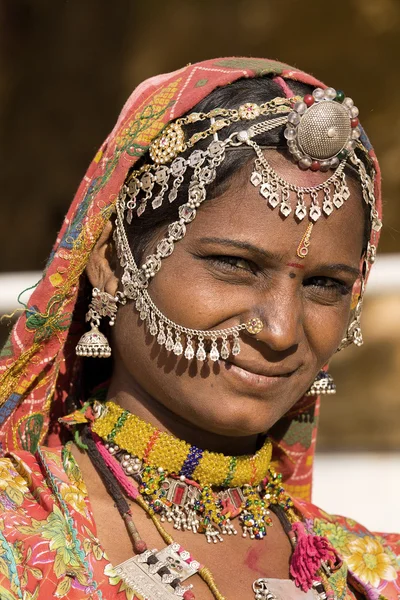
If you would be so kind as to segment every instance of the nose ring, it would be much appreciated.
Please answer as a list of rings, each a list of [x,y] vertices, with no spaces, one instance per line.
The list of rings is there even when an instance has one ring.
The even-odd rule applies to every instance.
[[[250,334],[255,335],[261,332],[264,326],[263,322],[257,317],[253,317],[248,320],[245,324],[246,331]]]

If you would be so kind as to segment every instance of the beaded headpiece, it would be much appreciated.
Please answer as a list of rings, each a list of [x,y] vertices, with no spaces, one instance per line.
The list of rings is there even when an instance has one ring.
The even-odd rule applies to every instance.
[[[345,168],[348,164],[358,172],[361,182],[363,197],[370,209],[372,229],[379,230],[381,225],[375,203],[373,180],[355,151],[359,146],[362,150],[357,108],[351,99],[331,88],[316,88],[311,96],[286,98],[279,97],[260,105],[250,102],[235,109],[216,108],[207,113],[193,112],[169,124],[150,146],[149,155],[152,160],[130,174],[120,192],[116,207],[115,241],[123,273],[121,280],[124,299],[133,299],[141,319],[159,344],[175,354],[204,361],[208,355],[211,360],[225,359],[240,352],[240,331],[255,332],[250,323],[241,323],[230,328],[214,330],[195,330],[173,322],[159,310],[149,295],[148,284],[161,267],[162,260],[173,253],[175,243],[185,236],[188,224],[196,217],[197,210],[206,199],[206,188],[215,181],[218,167],[223,163],[227,152],[240,146],[252,148],[256,156],[250,180],[271,209],[277,209],[283,218],[292,215],[299,222],[307,217],[312,225],[323,215],[327,217],[346,202],[350,195],[345,176]],[[168,226],[166,234],[157,245],[155,252],[147,256],[140,268],[134,259],[126,232],[126,225],[131,223],[135,211],[138,218],[150,207],[156,211],[164,202],[174,202],[185,177],[190,177],[187,202],[179,206],[177,219]],[[288,149],[300,168],[333,172],[324,182],[312,187],[302,187],[286,182],[270,165],[257,141],[259,135],[283,126]],[[348,343],[362,344],[359,322],[364,285],[362,281],[359,303],[349,327]],[[210,126],[186,139],[184,126],[208,120]],[[244,124],[242,128],[223,138],[224,129],[234,123]],[[369,246],[365,262],[363,282],[374,252]],[[211,139],[205,149],[195,148],[198,141]],[[265,116],[265,120],[250,122]]]

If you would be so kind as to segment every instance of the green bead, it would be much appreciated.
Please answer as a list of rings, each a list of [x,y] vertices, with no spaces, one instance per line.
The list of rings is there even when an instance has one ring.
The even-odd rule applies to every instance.
[[[345,95],[343,91],[342,90],[338,90],[335,99],[336,101],[342,103],[345,97]]]
[[[344,149],[337,155],[340,161],[341,160],[347,159],[348,155],[348,154],[347,150]]]

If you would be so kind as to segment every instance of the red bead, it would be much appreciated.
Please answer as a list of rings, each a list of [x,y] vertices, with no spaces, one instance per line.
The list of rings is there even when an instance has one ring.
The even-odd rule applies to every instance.
[[[357,118],[352,118],[350,124],[351,122],[351,127],[353,128],[357,127],[359,123],[359,119]]]
[[[311,95],[309,94],[304,96],[303,100],[308,107],[310,107],[315,101],[314,97]]]
[[[135,550],[139,555],[147,550],[147,543],[141,540],[135,543]]]
[[[195,596],[193,592],[190,589],[183,594],[183,600],[195,600]]]
[[[320,162],[318,161],[313,161],[310,167],[311,170],[314,171],[318,171],[320,168]]]

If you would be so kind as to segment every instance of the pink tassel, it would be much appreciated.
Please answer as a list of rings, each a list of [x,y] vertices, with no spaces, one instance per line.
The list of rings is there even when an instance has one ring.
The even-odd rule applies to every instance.
[[[292,529],[296,532],[297,543],[292,556],[290,567],[290,572],[297,587],[299,587],[305,592],[312,588],[313,581],[315,581],[318,571],[321,567],[321,563],[331,561],[333,564],[335,560],[335,554],[327,539],[325,537],[310,535],[306,533],[303,523],[298,522],[292,525]]]
[[[101,438],[96,434],[92,431],[92,437],[96,444],[98,450],[108,467],[114,475],[125,491],[127,493],[128,497],[134,500],[139,496],[139,492],[135,486],[131,482],[128,477],[124,472],[118,460],[111,456],[107,450],[102,442]]]

